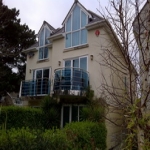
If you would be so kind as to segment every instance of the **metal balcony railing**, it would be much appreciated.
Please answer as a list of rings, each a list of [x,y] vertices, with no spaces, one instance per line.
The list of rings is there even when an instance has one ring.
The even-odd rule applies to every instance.
[[[50,94],[50,80],[47,78],[39,78],[35,80],[28,80],[22,81],[21,86],[21,90],[20,92],[21,96],[37,96]]]
[[[59,68],[61,69],[57,69],[55,70],[54,87],[54,91],[68,90],[69,91],[73,90],[80,91],[84,91],[89,85],[89,76],[88,72],[83,70],[84,69],[76,68]]]

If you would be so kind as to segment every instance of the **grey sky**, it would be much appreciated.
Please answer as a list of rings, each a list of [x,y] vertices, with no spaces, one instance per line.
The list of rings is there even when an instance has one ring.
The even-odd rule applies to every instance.
[[[63,20],[67,14],[72,5],[74,1],[75,0],[3,0],[4,4],[8,6],[10,8],[14,8],[14,7],[18,10],[20,10],[20,13],[19,18],[21,18],[21,22],[22,24],[26,23],[29,27],[30,29],[35,30],[35,33],[37,33],[41,26],[44,20],[51,24],[54,28],[62,27],[61,26],[61,22],[62,24]],[[88,9],[98,14],[97,7],[99,10],[99,4],[98,0],[80,0],[78,1]],[[100,4],[104,7],[108,5],[108,0],[100,0]]]

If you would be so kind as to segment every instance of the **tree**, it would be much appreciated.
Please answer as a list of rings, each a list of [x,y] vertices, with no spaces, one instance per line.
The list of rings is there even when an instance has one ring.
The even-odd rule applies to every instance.
[[[150,141],[149,143],[150,131],[149,133],[150,124],[149,126],[150,116],[148,110],[150,98],[149,77],[150,60],[149,55],[150,52],[149,41],[150,36],[149,35],[150,31],[148,21],[146,17],[149,17],[146,12],[149,12],[150,8],[148,1],[146,9],[143,14],[139,12],[140,9],[143,5],[143,1],[133,0],[111,0],[109,9],[106,6],[105,11],[98,10],[99,12],[105,19],[111,35],[112,35],[114,39],[116,44],[120,49],[121,54],[115,53],[113,50],[114,41],[109,41],[109,45],[105,46],[101,45],[102,52],[99,56],[103,58],[103,62],[98,63],[103,67],[109,68],[111,70],[110,79],[111,83],[108,83],[105,77],[105,74],[102,75],[104,80],[101,91],[107,95],[104,96],[108,99],[107,103],[109,107],[109,113],[116,113],[116,115],[122,114],[122,122],[118,122],[115,120],[111,120],[106,114],[106,119],[115,125],[120,127],[125,130],[123,131],[125,135],[124,141],[125,139],[124,149],[130,150],[134,148],[137,149],[150,149]],[[114,83],[116,76],[118,83],[117,85]],[[146,38],[144,34],[143,34],[146,30]],[[122,62],[122,58],[124,59],[125,63]],[[113,34],[115,31],[117,37]],[[109,38],[105,40],[110,40]],[[122,85],[125,84],[125,87]]]
[[[27,48],[32,45],[35,41],[35,35],[34,31],[30,30],[28,26],[25,24],[22,25],[20,22],[20,19],[18,18],[19,14],[19,10],[16,10],[16,8],[10,9],[6,6],[4,5],[2,0],[0,0],[0,60],[1,58],[0,68],[2,71],[0,75],[0,86],[3,90],[2,92],[1,90],[2,94],[4,90],[3,85],[5,87],[3,84],[6,80],[5,76],[6,77],[8,74],[10,78],[14,76],[15,74],[11,73],[14,75],[12,76],[11,77],[10,70],[15,67],[18,69],[18,73],[16,75],[17,78],[23,79],[24,77],[23,71],[24,73],[25,71],[25,59],[26,59],[25,55],[21,53],[22,50]],[[9,86],[12,86],[10,85],[12,84],[8,83]],[[7,89],[7,90],[11,91],[8,88]],[[16,85],[11,85],[14,86]]]

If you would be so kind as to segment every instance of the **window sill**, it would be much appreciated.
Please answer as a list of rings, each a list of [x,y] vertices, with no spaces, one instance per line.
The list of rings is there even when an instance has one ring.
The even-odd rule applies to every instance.
[[[89,44],[83,44],[85,45],[81,45],[69,48],[63,50],[65,51],[62,52],[66,52],[80,49],[84,48],[89,47]]]
[[[46,59],[38,60],[37,63],[46,62],[50,61],[49,60],[47,57]]]

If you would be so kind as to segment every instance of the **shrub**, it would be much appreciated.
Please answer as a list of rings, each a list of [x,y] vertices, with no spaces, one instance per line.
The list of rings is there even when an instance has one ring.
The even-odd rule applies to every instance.
[[[59,130],[59,129],[46,130],[44,131],[40,130],[36,130],[27,128],[15,129],[6,130],[2,129],[0,131],[0,150],[52,150],[60,150],[58,149],[65,150],[78,150],[82,149],[89,150],[98,148],[99,149],[105,150],[106,148],[106,130],[104,124],[101,124],[87,121],[85,122],[77,122],[69,124],[63,129]]]
[[[79,149],[94,149],[98,148],[104,150],[106,149],[106,128],[104,123],[96,123],[94,122],[87,121],[83,122],[77,122],[71,123],[66,125],[64,129],[67,135],[68,140],[71,142],[72,148]]]
[[[81,112],[81,120],[88,120],[94,122],[103,122],[104,108],[103,108],[99,106],[100,105],[96,106],[89,105],[84,107],[83,108]]]
[[[35,128],[41,128],[43,123],[42,119],[43,117],[42,111],[40,109],[25,107],[27,108],[23,107],[7,106],[8,107],[3,107],[1,108],[0,119],[0,124],[3,128],[4,127],[8,129],[13,128],[20,128],[24,127]]]
[[[44,124],[43,125],[45,129],[53,128],[55,125],[55,127],[59,127],[60,125],[60,112],[61,114],[60,109],[61,111],[60,107],[61,108],[59,104],[57,102],[55,98],[54,100],[54,97],[47,96],[45,97],[44,98],[41,103],[41,107],[43,115]]]

